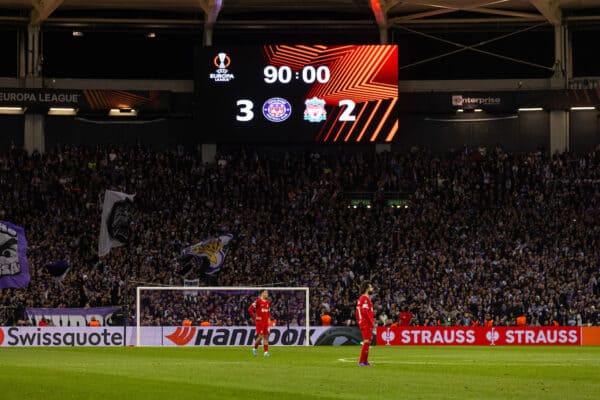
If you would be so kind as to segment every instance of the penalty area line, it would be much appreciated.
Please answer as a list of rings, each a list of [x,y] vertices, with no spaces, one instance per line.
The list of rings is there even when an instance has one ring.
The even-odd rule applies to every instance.
[[[584,363],[575,363],[571,362],[559,363],[554,363],[538,362],[534,363],[530,362],[499,362],[495,363],[474,361],[473,360],[462,362],[448,362],[440,361],[442,362],[430,361],[411,361],[395,360],[381,359],[375,356],[371,361],[375,364],[387,364],[410,365],[420,365],[443,366],[512,366],[516,366],[525,367],[529,366],[550,367],[588,366],[590,364]],[[353,358],[339,358],[338,361],[345,363],[355,363],[358,361]]]

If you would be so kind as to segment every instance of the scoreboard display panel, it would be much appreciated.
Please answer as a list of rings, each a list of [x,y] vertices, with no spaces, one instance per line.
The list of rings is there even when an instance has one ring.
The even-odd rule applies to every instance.
[[[266,142],[383,143],[392,141],[398,129],[398,50],[396,45],[264,45],[260,46],[212,46],[198,48],[196,79],[196,118],[200,121],[201,138],[229,142]]]

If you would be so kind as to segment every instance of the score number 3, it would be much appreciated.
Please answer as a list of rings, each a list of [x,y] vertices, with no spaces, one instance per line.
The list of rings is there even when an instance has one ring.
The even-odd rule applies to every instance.
[[[254,117],[254,112],[252,111],[253,107],[253,103],[251,100],[241,99],[237,100],[236,104],[238,108],[238,113],[235,120],[243,122],[251,121]]]

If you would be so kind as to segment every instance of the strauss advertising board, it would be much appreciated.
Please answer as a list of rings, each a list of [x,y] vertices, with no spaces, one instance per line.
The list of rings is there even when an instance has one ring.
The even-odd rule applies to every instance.
[[[582,345],[582,327],[577,327],[391,327],[377,329],[377,345],[383,345],[493,345]]]

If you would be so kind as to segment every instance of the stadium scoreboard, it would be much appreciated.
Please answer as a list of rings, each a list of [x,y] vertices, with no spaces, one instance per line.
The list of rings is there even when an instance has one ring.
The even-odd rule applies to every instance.
[[[211,132],[204,128],[201,136],[219,141],[322,142],[392,142],[398,128],[398,50],[396,45],[264,45],[260,46],[220,46],[200,47],[197,53],[196,88],[196,116],[202,127],[212,126]]]

